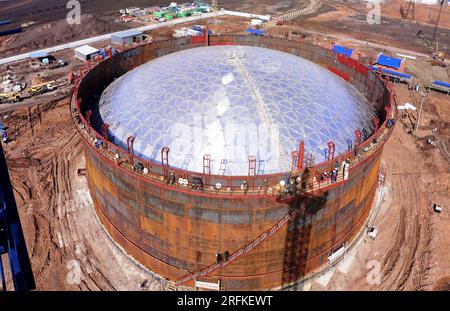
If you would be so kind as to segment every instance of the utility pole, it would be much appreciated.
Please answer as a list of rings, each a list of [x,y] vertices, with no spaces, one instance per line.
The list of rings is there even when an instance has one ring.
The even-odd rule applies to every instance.
[[[417,132],[419,128],[421,115],[422,113],[422,111],[424,100],[427,95],[422,92],[420,92],[421,98],[422,96],[421,101],[420,107],[419,109],[417,121],[415,131]]]

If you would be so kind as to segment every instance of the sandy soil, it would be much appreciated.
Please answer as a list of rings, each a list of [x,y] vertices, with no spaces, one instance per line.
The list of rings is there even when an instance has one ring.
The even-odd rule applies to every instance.
[[[84,160],[79,137],[72,124],[67,100],[61,101],[35,107],[30,110],[22,109],[11,113],[5,123],[14,134],[15,140],[5,146],[8,163],[28,249],[38,290],[139,290],[139,286],[144,280],[148,281],[146,290],[163,290],[167,283],[157,276],[146,272],[127,257],[110,241],[100,225],[92,208],[92,202],[87,191],[86,177],[78,176],[77,170],[84,167]]]

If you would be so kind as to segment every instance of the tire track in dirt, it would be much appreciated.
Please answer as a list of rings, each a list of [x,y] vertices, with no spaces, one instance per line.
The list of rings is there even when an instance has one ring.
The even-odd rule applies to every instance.
[[[425,208],[426,204],[426,191],[423,184],[421,175],[408,174],[407,169],[401,162],[409,161],[410,164],[415,163],[416,159],[409,157],[410,153],[404,151],[402,146],[403,142],[401,140],[394,143],[399,145],[396,154],[406,154],[406,156],[394,156],[392,161],[388,162],[388,170],[397,172],[389,176],[392,201],[390,208],[400,209],[397,215],[396,226],[390,245],[382,259],[382,281],[380,289],[387,290],[421,290],[427,287],[427,278],[430,268],[430,263],[431,243],[433,234],[430,216],[430,211]],[[402,129],[395,129],[398,131]]]
[[[24,217],[27,230],[29,253],[32,263],[38,289],[64,289],[113,290],[114,286],[107,276],[103,275],[101,268],[97,267],[100,263],[85,244],[79,229],[75,223],[73,214],[76,210],[72,194],[71,172],[75,169],[72,165],[73,159],[82,155],[81,141],[74,128],[70,119],[70,113],[66,103],[60,103],[45,110],[39,109],[40,117],[49,122],[43,126],[34,123],[35,129],[26,124],[22,115],[16,118],[17,123],[10,126],[17,129],[16,141],[21,143],[8,154],[8,161],[11,173],[15,177],[13,182],[18,205],[23,211],[32,202],[39,202],[33,209],[30,217]],[[79,284],[68,284],[66,276],[68,272],[65,264],[71,260],[75,260],[79,263],[82,277]],[[57,280],[56,284],[48,284],[48,279]]]

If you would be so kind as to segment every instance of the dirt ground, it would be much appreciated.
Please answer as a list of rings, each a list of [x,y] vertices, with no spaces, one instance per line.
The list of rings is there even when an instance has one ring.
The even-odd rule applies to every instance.
[[[439,10],[438,6],[428,5],[416,3],[414,11],[414,20],[413,17],[413,6],[410,7],[407,19],[416,22],[420,24],[426,24],[434,27],[436,23],[439,14]],[[406,11],[408,7],[409,1],[397,0],[392,0],[386,2],[382,4],[382,15],[397,19],[401,17],[400,8],[403,7]],[[450,28],[450,6],[444,6],[442,10],[439,25],[443,28]]]
[[[93,211],[84,176],[78,176],[77,170],[85,166],[79,139],[71,122],[66,89],[29,99],[16,106],[0,105],[1,122],[6,125],[14,140],[4,146],[38,290],[138,290],[141,283],[147,279],[146,290],[158,290],[166,288],[168,282],[142,268],[119,250],[103,231]],[[380,189],[380,206],[373,224],[379,231],[375,240],[365,237],[333,271],[313,282],[309,288],[315,290],[450,290],[450,187],[450,96],[430,91],[425,98],[419,131],[412,130],[416,120],[416,113],[410,111],[408,115],[400,116],[393,135],[384,148],[382,167],[387,175],[385,186]],[[297,20],[286,26],[272,28],[268,32],[282,34],[288,29],[314,31],[305,40],[316,41],[320,44],[329,45],[335,40],[361,49],[365,55],[374,57],[381,49],[364,43],[368,36],[387,51],[391,50],[389,44],[412,53],[429,51],[415,41],[408,42],[408,29],[396,20],[390,31],[397,31],[396,40],[387,32],[374,37],[372,28],[351,28],[351,14],[361,14],[362,7],[353,12],[350,5],[341,4],[333,6],[327,5],[320,14]],[[414,76],[415,81],[427,86],[432,78],[450,82],[450,69],[430,66],[428,57],[419,57],[415,60],[407,60],[406,71]],[[243,32],[249,20],[225,17],[219,27],[211,20],[204,23],[218,27],[221,32]],[[49,78],[65,78],[69,70],[76,71],[84,64],[73,58],[72,51],[63,51],[55,56],[69,60],[70,66],[51,73]],[[409,103],[420,107],[420,96],[407,88],[404,83],[395,86],[399,104]],[[26,62],[13,64],[12,69],[27,82],[37,73],[29,72]],[[150,34],[158,39],[169,37],[172,29],[161,29]],[[440,215],[431,210],[434,203],[442,204],[444,210]],[[427,25],[411,23],[411,27],[422,27]],[[399,20],[393,9],[391,19]],[[417,17],[425,16],[416,9]],[[373,277],[381,282],[368,282]]]
[[[27,245],[38,290],[140,290],[139,284],[147,280],[146,290],[160,290],[165,288],[166,282],[157,276],[145,271],[122,253],[109,239],[99,224],[87,192],[87,183],[85,177],[77,174],[78,168],[84,168],[84,159],[79,137],[73,126],[67,99],[59,102],[33,107],[30,114],[28,109],[23,108],[12,113],[2,121],[6,123],[9,132],[14,133],[15,140],[5,146],[8,164]]]
[[[370,10],[365,3],[345,3],[334,1],[323,1],[324,4],[319,12],[311,16],[304,16],[290,22],[288,27],[299,29],[312,30],[326,34],[333,34],[343,36],[350,36],[361,41],[379,43],[388,46],[401,48],[409,50],[413,50],[427,54],[431,54],[435,49],[434,45],[429,46],[422,39],[417,36],[418,31],[422,31],[427,38],[432,38],[435,24],[431,24],[427,22],[422,23],[419,19],[415,21],[409,20],[402,20],[399,10],[394,9],[401,1],[393,0],[381,5],[381,24],[369,24],[367,21],[367,16]],[[450,11],[450,7],[444,7],[436,38],[439,43],[439,49],[450,55]],[[430,11],[431,20],[437,19],[437,8],[433,9],[425,5],[417,5],[416,10],[416,15],[420,16],[427,15]]]
[[[438,215],[433,210],[433,204],[438,203],[448,207],[450,203],[450,155],[441,145],[449,146],[450,140],[449,125],[450,115],[449,99],[446,95],[430,93],[428,100],[424,105],[424,113],[421,122],[422,126],[417,133],[411,133],[412,126],[408,117],[400,118],[393,134],[384,149],[382,168],[387,173],[382,204],[373,225],[379,231],[375,240],[366,237],[360,243],[337,268],[312,285],[312,290],[448,290],[450,283],[450,254],[448,250],[450,246],[449,232],[450,224],[450,210]],[[403,85],[396,87],[399,103],[412,102],[411,94]],[[425,140],[431,136],[438,142],[429,146]],[[377,263],[380,267],[379,274],[374,268]],[[378,275],[380,282],[372,282]],[[437,125],[437,131],[432,133]]]
[[[43,47],[49,47],[94,36],[122,30],[127,28],[122,24],[108,22],[94,15],[87,14],[82,16],[81,21],[81,25],[69,25],[65,20],[61,20],[46,24],[42,24],[28,29],[22,33],[11,36],[0,37],[0,54],[2,58],[8,56],[22,53],[42,48]]]

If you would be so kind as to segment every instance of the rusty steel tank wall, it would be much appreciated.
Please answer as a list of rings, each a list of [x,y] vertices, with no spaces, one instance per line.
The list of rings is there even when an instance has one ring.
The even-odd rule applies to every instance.
[[[302,197],[288,204],[282,204],[263,197],[230,198],[201,197],[157,185],[153,185],[106,160],[94,148],[85,145],[89,188],[98,215],[112,237],[131,255],[150,269],[174,281],[186,273],[207,266],[213,261],[217,252],[232,251],[249,242],[284,216],[290,209],[298,206],[300,201],[306,200],[307,211],[284,230],[246,256],[220,272],[220,276],[211,277],[212,281],[219,277],[226,289],[265,289],[280,286],[301,278],[325,264],[329,255],[354,237],[362,228],[372,205],[377,183],[380,160],[380,151],[364,163],[352,169],[350,173],[352,177],[349,182],[312,197]]]
[[[382,144],[368,157],[350,168],[350,179],[314,194],[306,193],[289,202],[283,203],[270,196],[251,193],[230,196],[216,195],[172,187],[164,183],[151,180],[116,163],[94,147],[88,135],[82,133],[86,158],[88,186],[99,218],[111,237],[132,256],[151,270],[173,281],[191,271],[205,267],[214,262],[216,252],[233,251],[250,242],[281,219],[290,209],[297,208],[301,202],[306,202],[306,209],[277,234],[244,257],[207,278],[212,281],[220,279],[226,290],[252,290],[273,288],[285,285],[302,278],[326,265],[328,256],[334,251],[353,240],[363,228],[372,205],[377,183],[382,150]],[[204,45],[192,43],[184,38],[139,47],[122,53],[99,64],[85,75],[75,94],[81,100],[81,112],[94,108],[101,91],[114,79],[135,67],[157,57],[180,50]],[[321,48],[280,39],[256,38],[249,36],[211,36],[210,44],[236,44],[260,46],[280,50],[309,59],[325,66],[332,66],[345,73],[351,74],[350,81],[368,97],[374,105],[382,107],[387,104],[389,95],[383,82],[372,73],[361,74],[335,61],[335,56]]]

